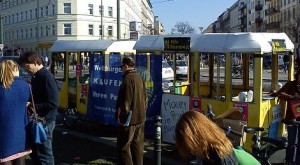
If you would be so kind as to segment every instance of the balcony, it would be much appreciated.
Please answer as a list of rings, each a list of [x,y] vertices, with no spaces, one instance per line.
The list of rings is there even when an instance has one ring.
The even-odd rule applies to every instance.
[[[259,24],[263,22],[263,18],[259,16],[255,19],[255,23]]]
[[[265,29],[268,30],[275,30],[280,28],[280,22],[273,22],[265,24]]]
[[[270,9],[265,10],[265,15],[268,16],[272,15],[276,13],[280,12],[280,11],[279,7],[274,6],[272,7],[268,8]]]
[[[263,5],[262,4],[258,4],[256,5],[255,6],[255,11],[259,11],[263,9]]]
[[[241,2],[239,6],[239,10],[243,10],[243,9],[247,8],[247,4],[243,2]]]
[[[246,15],[242,13],[243,14],[239,14],[238,19],[241,19],[246,17]]]

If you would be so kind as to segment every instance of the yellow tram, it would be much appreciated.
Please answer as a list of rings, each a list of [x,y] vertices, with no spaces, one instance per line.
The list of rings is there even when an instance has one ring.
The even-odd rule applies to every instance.
[[[188,64],[188,75],[186,79],[178,79],[175,72],[174,84],[175,90],[170,93],[164,94],[162,101],[161,112],[163,120],[163,140],[167,142],[174,142],[174,127],[178,118],[186,110],[176,107],[171,109],[165,105],[171,100],[178,100],[173,105],[180,105],[189,104],[188,109],[193,109],[206,112],[207,104],[211,104],[216,114],[219,115],[238,106],[243,116],[242,121],[249,126],[269,128],[274,122],[279,120],[278,115],[282,116],[286,115],[273,108],[277,105],[277,98],[268,97],[268,93],[272,90],[278,90],[285,82],[293,79],[294,67],[294,55],[293,53],[294,45],[285,33],[206,33],[208,34],[186,35],[142,36],[137,42],[135,48],[138,53],[143,52],[154,53],[161,56],[171,56],[171,58],[162,58],[174,63],[182,58],[177,57],[183,55]],[[282,67],[282,56],[287,54],[289,57],[289,66],[285,74]],[[280,126],[276,125],[275,133],[281,136],[285,131],[280,123]],[[250,150],[251,140],[250,135],[246,140],[245,147]],[[169,125],[164,127],[164,124]]]

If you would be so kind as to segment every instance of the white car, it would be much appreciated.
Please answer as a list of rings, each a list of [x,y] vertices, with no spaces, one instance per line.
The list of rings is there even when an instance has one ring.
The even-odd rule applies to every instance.
[[[174,80],[174,72],[170,65],[166,62],[164,61],[162,61],[162,79],[169,80]]]
[[[177,60],[176,62],[176,74],[178,78],[181,77],[182,77],[186,78],[188,73],[188,62],[185,60]],[[174,62],[172,68],[173,68],[175,67],[174,64]]]

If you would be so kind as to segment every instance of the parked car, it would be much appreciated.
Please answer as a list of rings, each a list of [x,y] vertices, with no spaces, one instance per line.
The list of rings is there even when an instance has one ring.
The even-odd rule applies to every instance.
[[[174,72],[170,65],[166,62],[164,61],[162,61],[162,79],[169,80],[174,80]]]
[[[183,78],[182,77],[186,78],[188,73],[188,62],[185,60],[177,60],[176,63],[176,68],[175,67],[174,63],[172,66],[173,69],[176,69],[176,75],[178,79],[179,78]]]
[[[173,82],[169,80],[163,79],[162,82],[162,86],[163,92],[169,93],[173,91],[174,91],[174,89]]]
[[[20,68],[19,71],[19,76],[26,80],[26,81],[30,82],[31,76],[24,68],[20,67],[18,68]],[[18,62],[19,58],[19,56],[4,56],[0,57],[0,62],[2,62],[4,60],[13,60],[17,62]]]

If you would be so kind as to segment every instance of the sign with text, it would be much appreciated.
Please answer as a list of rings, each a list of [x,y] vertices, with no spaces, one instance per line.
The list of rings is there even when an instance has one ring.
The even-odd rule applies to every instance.
[[[185,96],[169,94],[163,94],[162,97],[161,109],[162,121],[162,141],[171,143],[175,143],[175,130],[176,124],[179,119],[183,113],[187,112],[189,109],[189,96]]]
[[[167,51],[190,51],[190,37],[171,37],[167,38],[164,38],[164,50]]]
[[[115,107],[117,99],[120,86],[122,82],[122,77],[123,73],[120,66],[121,64],[122,58],[120,54],[112,54],[108,55],[100,54],[93,54],[90,58],[90,71],[88,95],[88,106],[87,115],[89,119],[94,119],[102,123],[110,125],[117,125],[115,114]],[[131,56],[135,59],[137,71],[141,76],[146,84],[148,100],[148,106],[146,118],[145,133],[147,135],[154,135],[155,129],[155,117],[160,114],[161,99],[162,93],[161,85],[162,83],[161,67],[148,67],[150,60],[150,66],[162,65],[161,55],[159,56],[152,54],[149,59],[149,55],[137,55]]]
[[[244,103],[238,102],[240,103],[234,103],[233,107],[234,106],[235,107],[239,107],[239,111],[241,112],[243,116],[242,120],[244,121],[248,121],[248,103]]]
[[[201,98],[191,98],[190,103],[190,110],[195,110],[201,112],[202,112],[201,107]]]
[[[286,45],[285,40],[272,40],[272,46],[273,52],[276,52],[274,53],[279,52],[285,52],[286,50]]]

